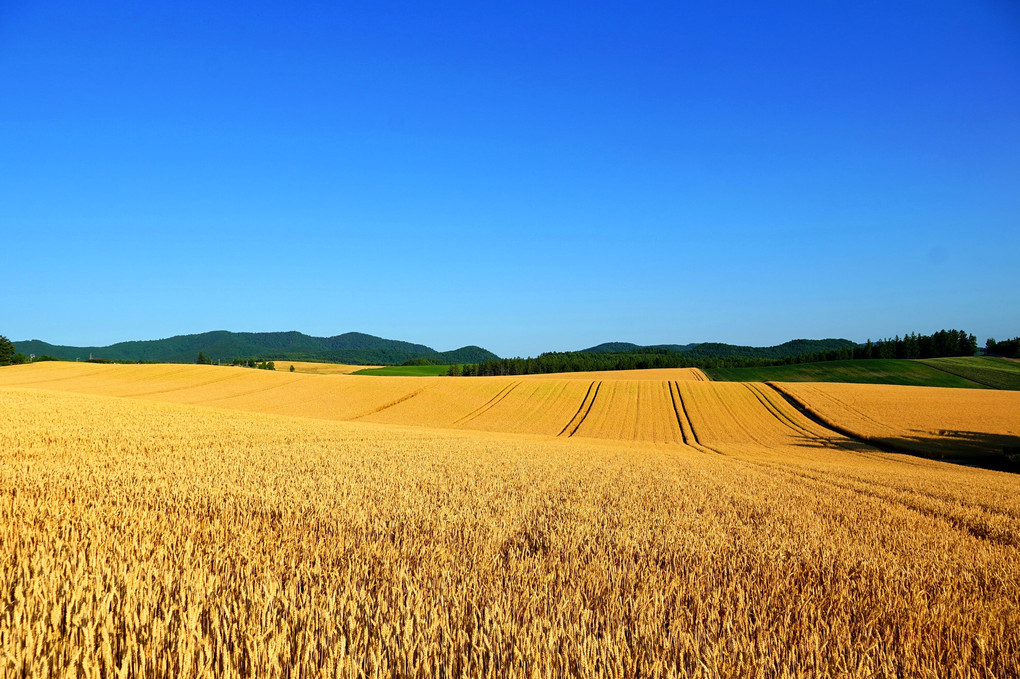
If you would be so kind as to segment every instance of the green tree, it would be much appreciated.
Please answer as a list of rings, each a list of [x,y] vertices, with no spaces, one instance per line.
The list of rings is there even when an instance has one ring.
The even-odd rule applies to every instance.
[[[0,334],[0,366],[11,365],[14,361],[15,353],[15,348],[13,343],[6,337]]]
[[[210,365],[212,364],[212,360],[205,355],[204,352],[200,351],[197,358],[196,362],[197,364]]]
[[[295,370],[295,368],[292,364],[289,369],[290,372],[294,372]]]

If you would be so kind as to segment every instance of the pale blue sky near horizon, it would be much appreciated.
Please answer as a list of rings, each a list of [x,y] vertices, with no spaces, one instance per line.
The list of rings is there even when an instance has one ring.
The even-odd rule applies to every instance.
[[[0,2],[0,335],[62,344],[95,345],[215,330],[298,331],[323,336],[356,331],[448,349],[475,343],[504,356],[577,349],[612,340],[648,344],[714,341],[764,346],[799,338],[867,339],[953,327],[1000,339],[1020,334],[1020,6],[1005,0],[965,2],[595,3],[148,3]]]

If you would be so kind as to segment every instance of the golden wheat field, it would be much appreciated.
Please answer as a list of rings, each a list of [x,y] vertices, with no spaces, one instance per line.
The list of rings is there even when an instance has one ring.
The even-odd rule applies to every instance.
[[[289,371],[290,366],[294,366],[294,372],[313,374],[326,374],[347,375],[365,369],[382,367],[380,366],[354,365],[318,362],[308,362],[284,360],[276,361],[276,370],[281,371]]]
[[[621,378],[620,373],[579,373],[572,376],[452,379],[444,377],[370,377],[291,373],[287,370],[266,371],[224,366],[180,365],[105,365],[54,362],[7,367],[0,375],[1,385],[119,396],[313,418],[549,435],[571,435],[673,442],[681,440],[679,421],[668,393],[676,385],[704,381],[701,371],[688,369],[639,371],[636,378]],[[620,412],[601,426],[592,426],[608,406]],[[642,409],[635,406],[642,399]]]
[[[791,383],[778,386],[781,390],[807,406],[821,418],[861,438],[883,445],[889,445],[943,457],[965,457],[984,450],[1018,446],[1020,442],[1020,392],[944,388],[936,389],[922,387],[891,385],[808,383]]]
[[[705,382],[690,373],[511,378],[381,378],[260,371],[213,366],[43,364],[0,368],[0,676],[249,677],[1010,677],[1020,675],[1020,492],[1017,476],[884,452],[808,418],[770,385]],[[949,426],[1012,437],[1017,415],[1011,395],[967,405],[938,390],[914,393],[925,414],[911,416],[907,399],[847,392],[839,385],[799,385],[795,396],[852,430],[849,411],[921,440],[938,440],[942,411],[975,409]]]

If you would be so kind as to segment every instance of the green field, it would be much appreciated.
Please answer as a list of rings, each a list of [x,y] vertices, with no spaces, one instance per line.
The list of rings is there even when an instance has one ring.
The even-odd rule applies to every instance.
[[[901,359],[865,359],[858,360],[831,361],[777,366],[738,368],[714,368],[703,370],[712,380],[745,382],[760,381],[795,382],[838,382],[892,384],[926,386],[976,388],[989,388],[984,384],[980,384],[967,378],[938,369],[921,361]],[[979,359],[944,359],[951,360],[971,361]]]
[[[703,370],[712,380],[746,382],[757,381],[802,382],[808,381],[892,384],[947,387],[1008,389],[1020,390],[1020,362],[990,357],[964,357],[916,360],[884,359],[830,361],[776,366],[740,368],[713,368]],[[354,375],[429,377],[447,374],[449,365],[426,365],[422,366],[392,366],[359,370]]]
[[[426,365],[422,366],[388,366],[380,368],[366,369],[357,371],[351,374],[358,375],[395,376],[413,376],[417,377],[438,376],[446,374],[449,368],[449,365]]]
[[[925,359],[920,362],[935,368],[993,388],[1009,390],[1020,390],[1020,362],[996,357],[957,357],[949,358]]]

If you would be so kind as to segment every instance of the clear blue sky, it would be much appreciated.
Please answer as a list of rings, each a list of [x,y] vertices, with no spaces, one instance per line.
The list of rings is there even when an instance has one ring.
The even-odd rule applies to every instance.
[[[953,326],[1000,339],[1020,332],[1020,9],[1012,0],[955,2],[785,2],[781,3],[276,3],[0,2],[0,335],[90,346],[211,330],[297,330],[321,336],[355,330],[449,349],[475,343],[507,356],[577,348],[612,340],[654,343],[717,341],[768,346],[794,338],[845,337],[856,340]]]

